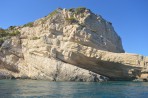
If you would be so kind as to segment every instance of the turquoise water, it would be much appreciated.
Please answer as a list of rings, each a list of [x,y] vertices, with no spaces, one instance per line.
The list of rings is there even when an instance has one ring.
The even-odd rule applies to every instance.
[[[148,82],[105,82],[101,83],[93,82],[52,82],[46,81],[28,80],[0,80],[0,98],[42,98],[148,98]]]

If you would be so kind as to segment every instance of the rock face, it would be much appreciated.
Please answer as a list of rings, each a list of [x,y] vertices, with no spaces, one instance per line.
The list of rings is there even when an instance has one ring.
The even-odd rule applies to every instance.
[[[2,43],[0,53],[0,78],[19,78],[40,79],[54,81],[97,81],[118,80],[128,80],[139,79],[148,80],[148,58],[140,55],[124,53],[122,45],[121,39],[114,30],[111,23],[106,21],[100,16],[94,14],[89,10],[85,8],[78,8],[76,9],[58,9],[47,16],[36,21],[19,27],[14,27],[21,33],[16,36],[7,39]]]

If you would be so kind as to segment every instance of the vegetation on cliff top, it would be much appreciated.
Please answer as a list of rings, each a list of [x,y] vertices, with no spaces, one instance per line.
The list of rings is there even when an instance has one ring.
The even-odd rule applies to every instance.
[[[73,8],[69,9],[69,11],[74,12],[76,14],[85,13],[83,12],[87,9],[84,7],[81,7],[77,8]]]
[[[33,27],[33,22],[28,22],[30,23],[25,24],[23,27]]]
[[[0,28],[0,47],[2,45],[5,40],[13,36],[16,36],[20,34],[20,32],[14,28],[16,27],[14,26],[10,26],[9,28],[5,30],[5,29]]]
[[[52,12],[47,16],[50,17],[51,17],[57,14],[59,12],[56,10]]]

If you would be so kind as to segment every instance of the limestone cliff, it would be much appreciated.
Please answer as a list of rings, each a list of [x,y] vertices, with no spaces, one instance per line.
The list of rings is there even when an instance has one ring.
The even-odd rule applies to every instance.
[[[18,78],[41,79],[53,81],[107,81],[108,79],[113,80],[125,80],[142,79],[147,80],[148,64],[148,58],[140,55],[124,53],[122,45],[121,38],[118,36],[110,22],[108,22],[99,15],[95,15],[89,10],[85,8],[67,9],[61,9],[59,8],[47,16],[30,23],[17,27],[11,27],[5,31],[10,36],[8,37],[5,36],[5,40],[0,42],[1,47],[0,54],[0,78]]]

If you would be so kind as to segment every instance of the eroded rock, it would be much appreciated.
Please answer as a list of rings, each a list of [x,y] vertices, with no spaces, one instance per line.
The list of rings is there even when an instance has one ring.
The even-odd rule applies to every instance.
[[[21,34],[6,40],[2,45],[0,53],[0,69],[6,71],[1,71],[0,77],[6,76],[16,78],[40,79],[54,81],[88,81],[92,82],[94,81],[99,82],[97,81],[118,80],[129,80],[140,79],[147,80],[148,66],[148,57],[140,56],[142,55],[124,53],[124,50],[122,46],[121,38],[118,36],[110,22],[108,22],[99,15],[98,16],[94,14],[89,10],[85,8],[78,9],[69,9],[71,10],[63,9],[59,9],[53,12],[49,15],[25,26],[17,27],[16,28]]]

